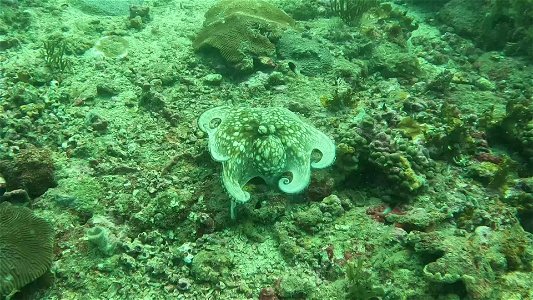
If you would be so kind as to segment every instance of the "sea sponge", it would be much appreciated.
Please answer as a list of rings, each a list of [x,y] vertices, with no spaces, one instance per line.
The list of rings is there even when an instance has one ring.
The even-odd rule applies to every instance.
[[[273,56],[275,52],[275,46],[273,42],[280,37],[281,33],[286,29],[294,26],[295,22],[291,17],[281,10],[266,2],[258,0],[221,0],[206,12],[202,29],[194,40],[193,45],[195,50],[211,47],[217,49],[225,60],[235,68],[242,71],[249,71],[253,69],[253,57]]]
[[[113,58],[120,59],[126,57],[128,53],[128,47],[129,43],[124,37],[118,36],[110,35],[112,36],[105,36],[101,38],[95,43],[94,50],[95,54],[101,56],[99,55],[109,58]]]
[[[113,237],[108,228],[100,226],[96,226],[89,229],[86,233],[86,240],[103,254],[107,256],[111,256],[116,248],[116,243]]]
[[[53,230],[51,225],[43,219],[34,215],[32,211],[25,207],[11,205],[7,202],[0,203],[0,298],[10,295],[42,275],[50,268],[52,262],[53,252]]]

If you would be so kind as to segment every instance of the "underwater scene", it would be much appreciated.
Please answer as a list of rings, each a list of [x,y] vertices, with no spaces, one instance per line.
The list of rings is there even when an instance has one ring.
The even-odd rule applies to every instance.
[[[272,300],[392,300],[533,299],[533,0],[0,0],[0,299],[57,300],[127,299]]]

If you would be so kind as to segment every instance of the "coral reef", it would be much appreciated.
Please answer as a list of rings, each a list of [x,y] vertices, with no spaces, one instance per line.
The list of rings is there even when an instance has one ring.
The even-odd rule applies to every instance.
[[[258,0],[223,0],[211,7],[205,16],[203,27],[194,40],[193,47],[198,50],[208,47],[217,49],[222,57],[232,66],[238,70],[248,72],[254,68],[254,58],[263,57],[271,57],[275,55],[275,46],[273,42],[278,39],[283,31],[294,26],[294,20],[281,10],[266,2]]]
[[[220,248],[215,251],[201,251],[195,255],[192,263],[191,270],[192,274],[196,280],[204,282],[219,283],[219,278],[222,276],[227,275],[235,264],[232,260],[226,249]]]
[[[269,184],[277,183],[279,188],[285,193],[299,193],[308,186],[310,178],[311,168],[326,168],[335,161],[335,147],[333,141],[323,133],[304,122],[297,116],[288,110],[281,108],[243,108],[217,107],[204,112],[198,120],[199,127],[209,135],[209,149],[213,159],[223,163],[223,182],[226,189],[233,199],[232,203],[236,202],[241,203],[249,200],[250,194],[241,188],[251,179],[258,176],[264,179]],[[311,156],[314,150],[320,151],[321,158],[316,160]],[[291,172],[290,179],[285,176],[285,172]]]
[[[129,20],[130,22],[130,27],[140,30],[141,29],[149,22],[151,18],[150,15],[150,8],[149,6],[137,5],[131,5],[130,8]]]
[[[533,175],[533,105],[531,99],[515,99],[508,102],[506,106],[506,113],[502,119],[493,121],[492,127],[488,129],[489,139],[493,140],[497,142],[501,141],[515,148],[522,158],[525,164],[525,168],[523,168],[522,172],[525,176],[529,176]]]
[[[398,147],[392,140],[391,137],[384,133],[379,133],[369,146],[370,155],[369,159],[371,163],[375,165],[386,173],[389,179],[394,182],[400,183],[400,187],[408,191],[412,192],[422,187],[425,183],[424,177],[416,174],[410,161],[407,156],[402,153]],[[428,163],[429,159],[423,155],[411,157],[411,161],[415,163],[415,159],[421,157],[424,164]],[[418,154],[416,150],[414,150],[414,155]],[[421,166],[416,169],[422,169]]]
[[[4,297],[11,296],[23,287],[45,273],[50,267],[52,263],[53,249],[53,230],[51,225],[43,219],[34,215],[30,209],[12,205],[6,202],[0,203],[0,296]]]
[[[405,127],[398,126],[401,122],[396,124],[398,128],[393,129],[387,128],[387,122],[385,118],[394,118],[394,115],[383,114],[365,115],[352,124],[341,128],[338,147],[339,159],[336,166],[344,170],[341,172],[349,174],[356,170],[356,178],[364,178],[367,173],[372,173],[373,183],[379,185],[388,184],[394,192],[394,202],[400,202],[419,192],[426,184],[427,179],[431,177],[436,163],[429,156],[427,148],[414,139],[405,136]],[[354,176],[348,176],[350,180],[354,180]]]
[[[376,47],[373,53],[374,60],[370,67],[372,72],[379,72],[386,77],[395,77],[412,78],[417,76],[421,72],[419,63],[416,57],[410,53],[403,50],[400,46],[393,44],[383,44]]]

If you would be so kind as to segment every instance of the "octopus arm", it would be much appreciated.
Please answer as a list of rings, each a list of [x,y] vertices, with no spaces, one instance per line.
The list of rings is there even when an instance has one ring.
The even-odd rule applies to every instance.
[[[243,203],[249,201],[250,197],[249,193],[243,190],[244,185],[253,178],[258,176],[255,172],[250,169],[246,168],[239,168],[243,165],[235,164],[231,160],[223,163],[223,176],[222,178],[224,186],[226,190],[234,200],[238,203]]]
[[[318,130],[314,130],[314,138],[311,144],[312,150],[317,150],[321,152],[321,156],[320,160],[315,162],[311,162],[311,167],[318,169],[329,167],[335,160],[336,152],[335,154],[336,149],[334,141],[326,135]]]
[[[219,129],[222,124],[227,118],[228,107],[223,106],[210,109],[203,113],[198,119],[198,124],[199,128],[208,134],[209,142],[209,150],[211,155],[214,160],[220,162],[227,161],[230,157],[228,153],[223,148],[218,141],[217,134]]]
[[[303,161],[295,161],[289,165],[289,171],[292,175],[292,179],[286,178],[288,177],[283,177],[278,181],[278,185],[281,191],[289,194],[293,194],[298,193],[305,189],[309,185],[310,179],[311,168],[310,167],[310,161],[307,156],[307,159],[303,159]]]

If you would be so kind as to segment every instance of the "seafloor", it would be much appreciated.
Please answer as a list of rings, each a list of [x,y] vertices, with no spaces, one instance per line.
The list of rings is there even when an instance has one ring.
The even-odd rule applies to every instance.
[[[532,1],[441,1],[348,1],[361,7],[351,18],[326,0],[270,0],[296,21],[281,21],[263,11],[242,9],[248,21],[218,30],[203,32],[204,15],[217,1],[207,0],[100,1],[94,0],[0,0],[0,180],[3,201],[31,208],[23,214],[53,226],[53,251],[49,254],[35,253],[35,244],[17,242],[17,237],[37,231],[32,222],[15,222],[0,208],[0,292],[13,299],[524,299],[533,299],[533,100],[533,40]],[[196,124],[202,112],[218,106],[287,108],[336,141],[336,161],[331,167],[313,171],[307,190],[290,196],[258,179],[245,186],[252,199],[236,207],[234,221],[230,216],[230,197],[221,183],[222,164],[211,159],[207,136]],[[48,268],[45,273],[21,268],[23,259],[34,259]],[[198,42],[199,33],[221,35]],[[249,52],[229,55],[240,47]],[[253,43],[270,39],[262,48]],[[305,143],[307,136],[293,133]],[[257,1],[242,0],[248,6]]]

